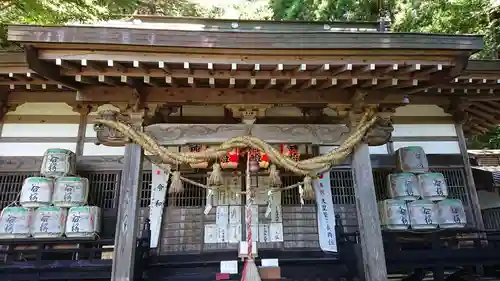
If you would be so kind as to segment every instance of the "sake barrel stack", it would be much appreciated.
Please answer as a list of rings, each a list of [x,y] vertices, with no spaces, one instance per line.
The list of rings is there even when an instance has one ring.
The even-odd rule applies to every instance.
[[[381,225],[383,229],[392,230],[405,230],[409,228],[410,224],[409,219],[409,215],[407,205],[404,200],[386,199],[378,202],[379,213],[381,221]]]
[[[31,209],[20,207],[6,207],[1,211],[0,216],[0,239],[16,239],[29,238],[31,235],[31,225],[33,218],[33,209]]]
[[[44,154],[40,172],[42,176],[49,177],[61,177],[69,175],[75,175],[76,171],[76,154],[70,150],[63,149],[57,148],[50,148]]]
[[[391,198],[398,200],[412,201],[416,200],[420,198],[420,188],[417,176],[412,173],[395,173],[387,175],[387,182],[388,192]]]
[[[423,199],[414,201],[408,203],[408,207],[410,219],[410,227],[415,230],[428,229],[434,229],[438,227],[437,210],[436,206],[433,202],[428,200]]]
[[[53,206],[62,207],[68,208],[85,205],[87,203],[89,188],[88,178],[76,177],[61,177],[56,179],[54,186],[54,191],[52,201]]]
[[[32,231],[32,236],[35,238],[52,238],[61,237],[64,235],[66,222],[67,213],[67,209],[59,207],[51,206],[43,206],[45,207],[40,207],[35,210],[34,221]]]
[[[404,172],[415,173],[424,173],[429,171],[428,162],[425,152],[422,147],[416,146],[410,146],[406,147],[399,148],[396,152],[396,164],[398,171]]]
[[[100,232],[101,218],[101,209],[96,206],[80,206],[76,207],[71,207],[68,212],[66,223],[66,229],[65,233],[67,237],[94,237]]]
[[[20,199],[20,203],[22,207],[29,208],[34,208],[43,206],[47,206],[51,204],[54,185],[54,181],[50,178],[38,177],[29,177],[24,180],[21,191]]]
[[[455,199],[446,199],[437,203],[438,215],[438,222],[440,228],[461,228],[465,227],[466,223],[466,217],[465,210],[463,204],[461,200]]]
[[[446,199],[448,195],[448,190],[446,181],[443,174],[439,173],[424,173],[418,175],[418,180],[420,184],[422,198],[432,201],[438,201]]]

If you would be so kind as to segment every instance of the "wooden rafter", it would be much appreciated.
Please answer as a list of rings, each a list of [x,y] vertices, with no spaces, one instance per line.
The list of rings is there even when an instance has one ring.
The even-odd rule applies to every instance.
[[[57,82],[60,84],[65,86],[71,89],[78,90],[83,88],[81,84],[73,81],[72,80],[62,76],[61,77],[60,70],[53,64],[48,63],[38,58],[38,51],[33,46],[27,45],[25,48],[26,60],[28,64],[29,68],[46,78]]]

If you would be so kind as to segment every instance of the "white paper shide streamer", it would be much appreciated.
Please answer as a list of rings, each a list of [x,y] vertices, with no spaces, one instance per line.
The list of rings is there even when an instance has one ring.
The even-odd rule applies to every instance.
[[[153,164],[152,167],[152,189],[151,196],[150,215],[151,235],[150,248],[154,248],[158,247],[158,243],[162,222],[163,212],[165,200],[169,178],[169,174],[165,172],[157,166]]]
[[[330,177],[330,172],[326,172],[317,180],[313,180],[313,185],[315,193],[317,208],[317,212],[318,228],[320,248],[326,252],[337,252],[337,245],[335,229],[335,216],[332,195]]]

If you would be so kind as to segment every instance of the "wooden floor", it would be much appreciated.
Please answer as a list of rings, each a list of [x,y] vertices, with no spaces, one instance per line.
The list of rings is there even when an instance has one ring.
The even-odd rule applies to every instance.
[[[405,276],[404,274],[389,274],[388,276],[388,280],[393,281],[398,281],[402,280]],[[490,277],[481,277],[475,280],[476,281],[500,281],[500,278]],[[434,280],[433,276],[431,272],[429,272],[423,280],[424,281],[432,281]],[[452,274],[454,272],[452,271],[448,271],[450,272],[445,272],[445,275],[446,277]]]

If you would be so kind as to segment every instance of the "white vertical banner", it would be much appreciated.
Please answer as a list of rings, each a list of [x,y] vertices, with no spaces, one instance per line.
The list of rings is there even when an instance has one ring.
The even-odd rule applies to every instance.
[[[319,239],[320,248],[326,252],[337,252],[337,245],[335,229],[335,216],[332,195],[330,176],[330,172],[329,171],[321,175],[320,179],[312,181],[314,189],[317,207],[317,215]]]
[[[150,248],[155,248],[158,246],[158,242],[162,225],[162,220],[165,200],[169,178],[169,174],[165,172],[156,165],[152,164],[152,183],[151,202],[149,207],[150,215],[149,213],[151,233]]]

